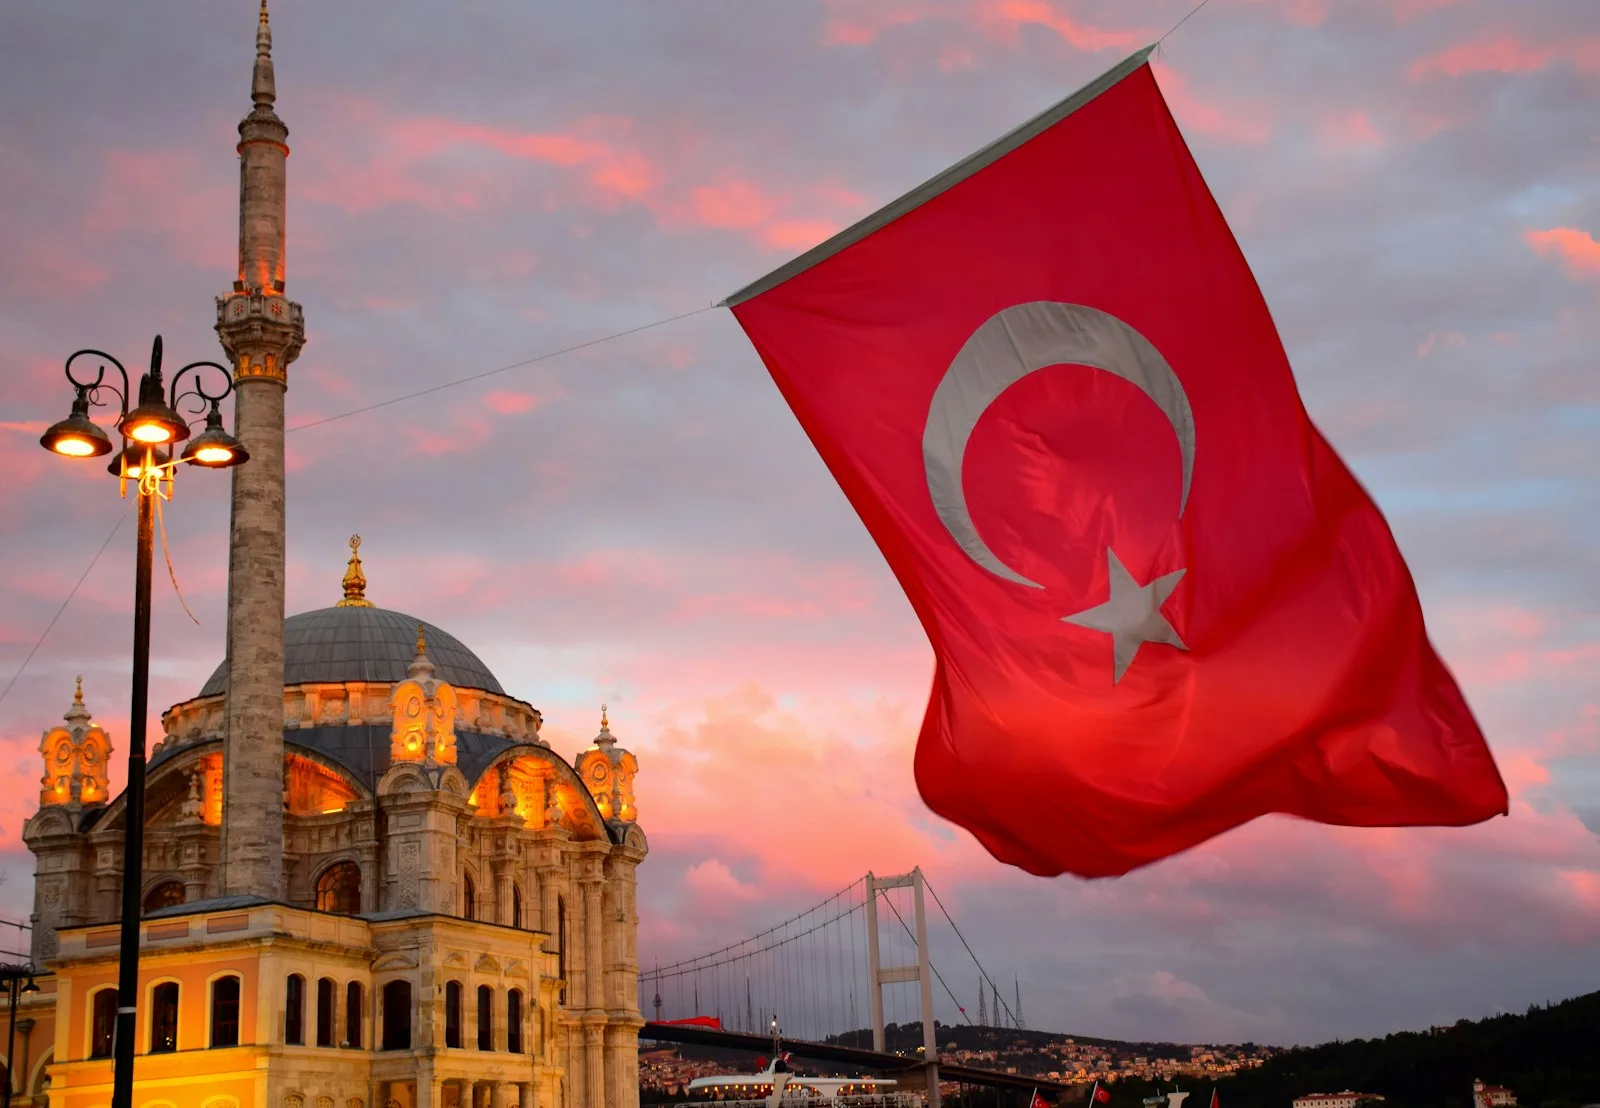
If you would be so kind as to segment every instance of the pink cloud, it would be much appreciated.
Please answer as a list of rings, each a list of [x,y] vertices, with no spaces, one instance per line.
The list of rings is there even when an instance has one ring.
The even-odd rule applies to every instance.
[[[499,390],[492,390],[484,397],[485,403],[498,414],[518,414],[530,411],[544,402],[542,398],[530,394]]]
[[[1506,33],[1457,44],[1414,61],[1407,70],[1410,80],[1419,81],[1433,74],[1455,77],[1486,72],[1509,74],[1537,71],[1558,63],[1569,63],[1583,72],[1600,72],[1600,38],[1571,38],[1545,45],[1527,43]]]
[[[1536,252],[1545,257],[1555,257],[1561,260],[1572,277],[1577,278],[1600,275],[1600,243],[1589,233],[1578,228],[1558,227],[1544,230],[1531,230],[1524,233],[1524,238]]]
[[[561,130],[527,131],[437,116],[391,117],[373,103],[336,98],[336,114],[371,138],[367,148],[317,142],[311,145],[307,180],[296,188],[307,198],[357,215],[388,206],[411,206],[441,214],[487,213],[525,200],[530,188],[540,194],[535,202],[550,210],[578,206],[611,211],[628,204],[648,210],[662,230],[673,233],[713,230],[734,231],[764,250],[791,250],[811,245],[838,229],[842,215],[859,216],[865,202],[853,191],[828,180],[773,188],[734,168],[707,171],[704,137],[679,133],[670,138],[659,130],[641,136],[632,120],[613,117],[583,117]],[[517,279],[533,273],[537,259],[526,250],[499,260],[485,275],[491,280]],[[554,179],[506,172],[502,159],[534,163],[559,171]]]
[[[829,15],[824,31],[824,44],[861,47],[872,45],[887,32],[900,27],[931,21],[976,29],[991,41],[1014,47],[1021,27],[1032,26],[1047,28],[1076,51],[1095,52],[1114,49],[1131,50],[1148,42],[1154,35],[1147,29],[1107,29],[1074,19],[1048,0],[882,0],[866,5],[840,0],[825,0]],[[939,66],[945,71],[971,67],[974,59],[967,48],[945,44],[939,48]]]
[[[1324,119],[1318,125],[1319,134],[1325,143],[1338,148],[1382,148],[1387,144],[1384,136],[1366,112],[1357,109],[1334,114]]]
[[[1181,128],[1236,144],[1259,145],[1271,136],[1272,128],[1265,109],[1258,103],[1224,105],[1202,99],[1190,91],[1187,80],[1169,65],[1158,62],[1152,63],[1163,94]]]

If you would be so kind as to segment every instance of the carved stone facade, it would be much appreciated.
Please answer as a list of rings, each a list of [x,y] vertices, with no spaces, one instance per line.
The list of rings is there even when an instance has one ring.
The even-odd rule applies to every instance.
[[[141,972],[138,1108],[220,1108],[206,1097],[230,1096],[240,1108],[362,1104],[422,1108],[631,1108],[637,1105],[637,1034],[636,868],[649,850],[634,807],[635,757],[619,746],[604,715],[595,743],[570,765],[538,737],[539,713],[500,693],[459,689],[437,676],[423,646],[400,681],[328,681],[284,689],[285,709],[308,701],[387,705],[385,725],[364,711],[283,728],[284,897],[227,896],[219,874],[224,823],[218,697],[197,698],[170,709],[149,772],[144,863],[145,944]],[[27,1014],[42,1026],[32,1041],[54,1040],[44,1069],[52,1108],[103,1108],[109,1098],[110,1058],[95,1057],[94,997],[114,985],[124,797],[69,786],[63,793],[47,771],[41,808],[23,830],[37,861],[33,955],[55,972]],[[206,1052],[202,1084],[191,1064],[154,1047],[158,986],[177,983],[176,1052],[206,1046],[215,1032],[213,984],[229,973],[238,977],[239,1046]],[[61,727],[47,731],[40,752],[48,769],[93,737],[100,766],[110,738],[92,723],[79,691]],[[406,1045],[383,1033],[405,1006]],[[479,1040],[480,993],[490,1017],[488,1038]],[[371,749],[375,761],[351,766],[350,751]],[[390,985],[408,986],[409,1007]]]

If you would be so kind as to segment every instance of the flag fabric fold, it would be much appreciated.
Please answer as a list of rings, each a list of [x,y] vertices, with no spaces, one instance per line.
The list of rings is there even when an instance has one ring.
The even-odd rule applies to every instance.
[[[1505,812],[1508,798],[1487,745],[1459,689],[1428,641],[1414,584],[1383,516],[1304,412],[1284,350],[1255,281],[1171,116],[1143,51],[1049,112],[726,301],[903,587],[934,648],[934,682],[914,761],[918,787],[931,810],[969,830],[996,858],[1040,875],[1117,876],[1271,812],[1345,826],[1465,825]]]

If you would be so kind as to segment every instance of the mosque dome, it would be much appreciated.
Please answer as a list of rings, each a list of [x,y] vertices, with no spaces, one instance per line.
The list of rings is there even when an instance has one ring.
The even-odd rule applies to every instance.
[[[284,685],[354,682],[398,682],[406,679],[409,665],[418,653],[418,626],[424,628],[428,655],[437,677],[454,686],[504,695],[504,689],[483,662],[454,636],[413,616],[372,606],[365,598],[366,580],[358,553],[359,536],[351,536],[351,556],[342,582],[345,596],[337,605],[292,616],[284,623]],[[224,693],[227,688],[227,660],[217,667],[198,695],[203,698]]]
[[[437,677],[455,686],[504,695],[503,687],[476,654],[449,633],[409,615],[377,607],[335,606],[291,616],[284,623],[284,685],[357,681],[394,683],[406,679],[408,666],[416,656],[418,623],[424,628],[429,660],[433,663]],[[221,663],[198,694],[205,698],[227,691],[227,664]]]

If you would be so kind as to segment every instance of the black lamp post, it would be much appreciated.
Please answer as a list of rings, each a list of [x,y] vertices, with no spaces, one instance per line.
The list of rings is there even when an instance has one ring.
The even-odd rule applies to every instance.
[[[176,467],[182,462],[216,470],[248,461],[246,449],[222,428],[220,403],[233,389],[232,373],[219,363],[204,361],[187,364],[174,375],[169,392],[162,386],[162,339],[154,339],[149,371],[141,377],[137,397],[131,397],[127,370],[115,357],[93,349],[79,350],[66,360],[65,375],[77,391],[69,416],[48,429],[39,441],[47,450],[69,457],[96,457],[112,452],[113,444],[105,432],[88,418],[90,406],[111,406],[107,393],[116,397],[121,411],[116,427],[125,445],[110,469],[125,497],[130,480],[136,487],[138,514],[131,705],[126,796],[117,1016],[113,1047],[114,1081],[111,1108],[132,1108],[140,930],[149,650],[155,497],[170,499]],[[80,380],[72,371],[75,360],[93,357],[102,361],[93,380]],[[206,416],[203,430],[191,439],[189,424],[177,410],[186,400],[195,405],[187,410]],[[223,382],[219,393],[207,391],[200,370],[215,370]],[[115,367],[122,385],[107,380],[106,362]],[[189,441],[175,461],[172,454],[183,440]],[[9,1087],[3,1108],[9,1108]]]
[[[16,964],[0,964],[0,980],[5,983],[9,1000],[8,1045],[6,1056],[6,1082],[0,1101],[4,1108],[10,1108],[16,1078],[14,1061],[16,1013],[20,994],[40,991],[34,980],[35,968],[31,963]]]

